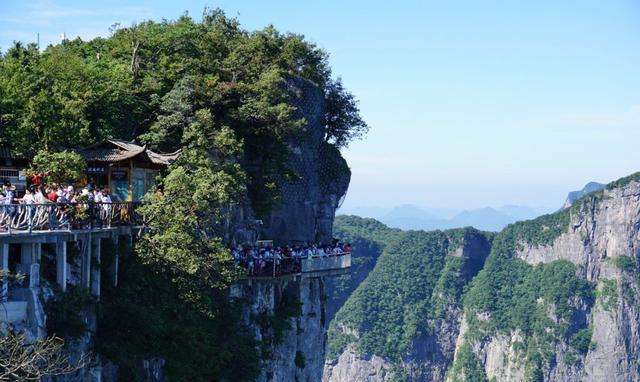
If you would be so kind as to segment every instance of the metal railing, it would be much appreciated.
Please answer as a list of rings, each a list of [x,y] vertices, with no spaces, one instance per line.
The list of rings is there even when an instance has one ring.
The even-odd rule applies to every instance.
[[[142,218],[135,211],[140,203],[135,202],[89,203],[57,203],[35,204],[16,204],[0,205],[0,234],[9,234],[16,232],[71,230],[109,228],[116,226],[138,225],[142,223]]]
[[[286,258],[281,259],[267,258],[255,259],[237,263],[243,266],[247,269],[247,277],[265,278],[274,278],[294,274],[317,272],[349,268],[351,265],[351,252],[341,252],[343,253],[329,255]],[[249,262],[253,262],[252,266]]]

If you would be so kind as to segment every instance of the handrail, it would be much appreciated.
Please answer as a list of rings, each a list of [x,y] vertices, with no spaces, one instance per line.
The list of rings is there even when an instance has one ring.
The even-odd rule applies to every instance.
[[[124,226],[141,224],[142,219],[135,211],[140,204],[139,202],[120,202],[104,203],[82,202],[80,203],[55,203],[33,204],[10,204],[0,205],[0,235],[15,232],[50,231],[88,229],[110,228],[114,226]]]
[[[343,253],[315,256],[309,256],[291,257],[280,259],[271,257],[237,262],[238,265],[247,268],[247,278],[275,278],[288,275],[331,270],[349,268],[351,264],[351,252],[341,252]],[[254,265],[249,265],[251,260]]]

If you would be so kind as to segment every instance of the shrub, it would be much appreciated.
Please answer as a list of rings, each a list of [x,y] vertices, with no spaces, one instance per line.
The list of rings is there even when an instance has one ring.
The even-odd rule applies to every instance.
[[[35,174],[44,174],[47,183],[68,184],[74,184],[78,182],[82,179],[86,166],[86,162],[79,154],[66,151],[60,152],[40,151],[33,159],[29,172]]]

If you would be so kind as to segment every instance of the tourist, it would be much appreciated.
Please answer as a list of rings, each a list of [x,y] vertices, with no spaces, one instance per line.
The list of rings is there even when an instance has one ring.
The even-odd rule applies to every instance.
[[[32,191],[28,187],[25,191],[25,194],[21,200],[21,203],[24,204],[34,204],[35,202],[35,197]]]
[[[13,204],[15,197],[15,187],[12,187],[10,183],[6,182],[3,186],[2,191],[3,198],[2,199],[2,204],[4,205],[8,205]]]
[[[157,187],[156,192],[156,202],[159,202],[163,200],[164,198],[164,193],[162,187]]]
[[[35,195],[34,193],[34,198],[35,204],[43,204],[47,203],[47,199],[43,193],[41,188],[36,188]]]
[[[58,195],[54,188],[51,188],[47,190],[47,198],[50,202],[55,203],[57,202],[58,196]]]
[[[102,194],[100,190],[96,189],[94,189],[93,192],[93,201],[96,203],[102,203]]]
[[[111,204],[112,202],[111,197],[108,192],[107,189],[102,189],[100,199],[101,204],[102,202],[102,208],[103,212],[109,215],[111,211]],[[101,219],[104,221],[108,221],[110,217],[106,216]]]

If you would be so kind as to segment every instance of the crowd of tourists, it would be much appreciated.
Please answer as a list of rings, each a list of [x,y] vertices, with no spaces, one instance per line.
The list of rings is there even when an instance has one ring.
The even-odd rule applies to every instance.
[[[80,190],[71,185],[67,186],[58,185],[54,184],[50,186],[40,186],[32,185],[26,189],[23,197],[17,197],[16,188],[6,181],[2,186],[2,190],[0,193],[0,205],[23,204],[40,204],[57,203],[61,204],[72,203],[84,203],[88,202],[99,203],[113,203],[108,190],[104,189],[100,190],[89,185],[86,186]]]
[[[231,248],[231,254],[236,264],[245,267],[249,276],[268,276],[295,273],[300,272],[301,260],[311,258],[320,258],[342,256],[351,253],[352,247],[350,243],[343,243],[338,240],[334,240],[333,243],[325,245],[316,245],[316,244],[304,246],[297,245],[289,246],[280,246],[276,247],[270,244]]]
[[[0,231],[7,231],[10,227],[14,229],[46,229],[50,230],[74,227],[78,228],[100,226],[111,223],[113,219],[112,200],[108,190],[93,188],[90,184],[80,189],[73,186],[33,184],[26,189],[23,195],[18,196],[16,188],[8,182],[3,182],[0,194]]]

